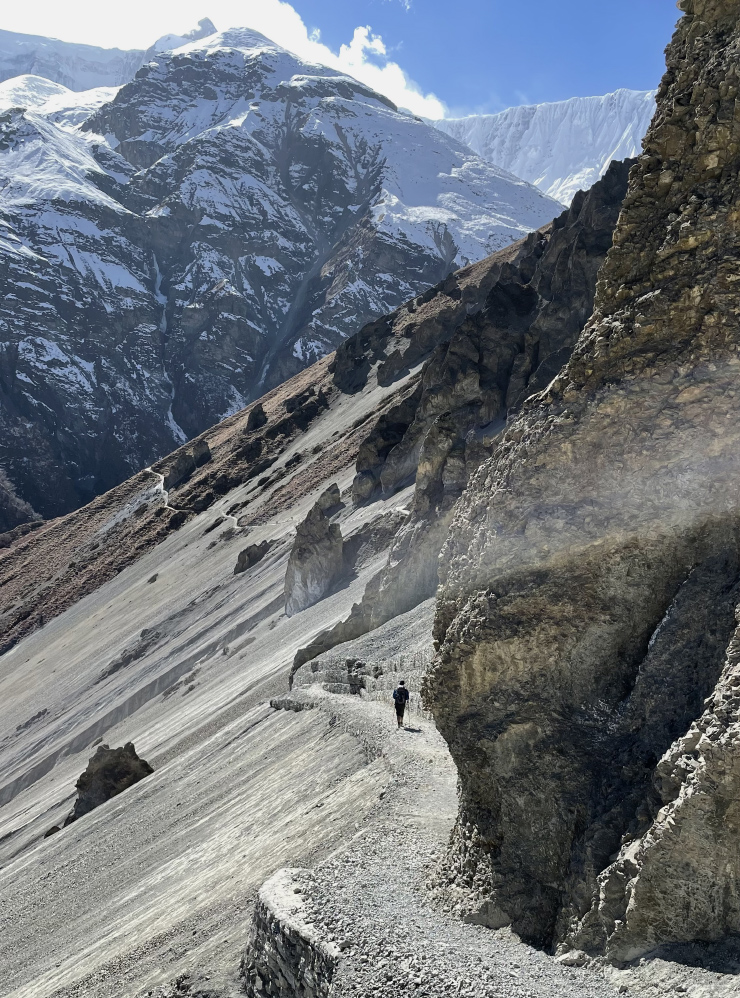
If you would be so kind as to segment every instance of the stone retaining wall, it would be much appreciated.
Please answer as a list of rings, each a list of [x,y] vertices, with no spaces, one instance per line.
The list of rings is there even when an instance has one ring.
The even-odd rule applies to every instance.
[[[320,938],[312,925],[304,920],[304,903],[301,882],[310,876],[307,870],[283,869],[274,874],[260,889],[249,937],[241,963],[241,975],[244,979],[246,992],[250,998],[304,998],[320,998],[329,994],[340,951],[338,947]]]

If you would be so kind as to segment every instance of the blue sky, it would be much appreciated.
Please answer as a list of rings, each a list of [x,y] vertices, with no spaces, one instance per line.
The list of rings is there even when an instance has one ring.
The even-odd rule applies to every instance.
[[[309,28],[319,28],[323,42],[336,49],[357,24],[368,24],[383,38],[389,53],[424,92],[434,92],[453,112],[494,111],[520,103],[533,103],[606,93],[620,87],[649,90],[657,85],[664,71],[664,51],[680,14],[672,0],[518,0],[411,0],[407,10],[400,0],[292,0]]]
[[[496,111],[512,105],[602,94],[621,87],[646,90],[657,86],[664,68],[663,52],[679,16],[674,0],[465,0],[153,0],[128,0],[123,4],[103,4],[98,0],[27,0],[22,4],[4,4],[0,10],[0,28],[110,47],[145,48],[166,33],[183,33],[208,15],[220,31],[233,26],[253,27],[303,58],[330,65],[365,81],[403,106],[429,117]]]

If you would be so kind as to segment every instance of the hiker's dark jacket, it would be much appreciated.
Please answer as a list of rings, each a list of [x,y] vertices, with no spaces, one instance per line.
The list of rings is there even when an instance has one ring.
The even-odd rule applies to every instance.
[[[404,687],[399,687],[393,691],[393,698],[398,712],[403,712],[409,699],[409,691]]]

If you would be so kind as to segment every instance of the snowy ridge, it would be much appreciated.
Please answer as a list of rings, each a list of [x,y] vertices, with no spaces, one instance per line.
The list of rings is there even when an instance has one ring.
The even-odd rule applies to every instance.
[[[109,49],[88,45],[71,43],[45,37],[0,30],[0,80],[6,80],[29,74],[42,77],[76,91],[82,91],[105,86],[117,87],[129,81],[140,66],[144,55],[144,51]]]
[[[21,108],[32,111],[55,123],[73,128],[81,124],[96,110],[115,97],[119,87],[100,87],[85,91],[74,91],[62,85],[41,77],[30,74],[26,74],[0,83],[0,111]]]
[[[433,122],[436,127],[467,145],[483,158],[528,181],[565,205],[569,205],[577,191],[591,187],[605,172],[611,161],[634,157],[641,151],[641,144],[655,110],[655,91],[620,90],[600,97],[576,98],[561,102],[515,107],[493,115],[473,115],[456,119],[445,119]]]
[[[130,81],[143,63],[158,53],[176,48],[215,33],[216,29],[208,18],[203,18],[197,27],[183,36],[168,34],[159,39],[147,50],[120,50],[67,42],[51,38],[0,30],[0,81],[13,80],[17,77],[34,76],[59,84],[73,91],[84,91],[110,87],[119,87]]]

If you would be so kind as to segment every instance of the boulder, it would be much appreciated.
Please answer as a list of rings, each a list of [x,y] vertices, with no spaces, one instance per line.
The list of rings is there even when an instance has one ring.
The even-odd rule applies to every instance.
[[[78,796],[72,811],[65,820],[64,827],[75,821],[152,773],[153,769],[147,762],[139,757],[132,742],[128,742],[123,747],[111,749],[107,744],[100,745],[90,760],[86,769],[81,775],[76,784]]]
[[[264,541],[258,544],[253,544],[249,545],[239,553],[236,565],[233,571],[235,575],[243,573],[263,559],[270,547],[270,541]]]
[[[262,404],[263,403],[259,402],[250,410],[247,420],[246,428],[248,432],[253,432],[265,425],[268,420]]]

